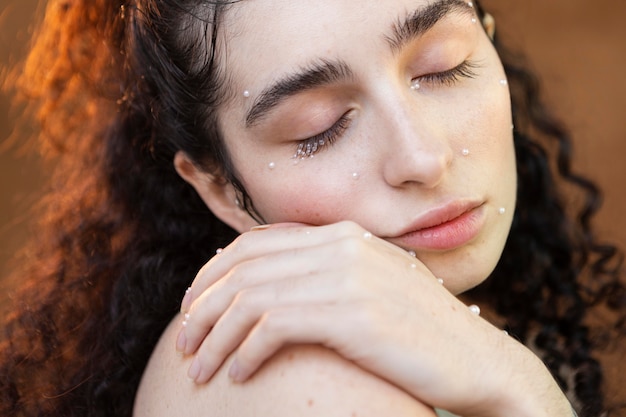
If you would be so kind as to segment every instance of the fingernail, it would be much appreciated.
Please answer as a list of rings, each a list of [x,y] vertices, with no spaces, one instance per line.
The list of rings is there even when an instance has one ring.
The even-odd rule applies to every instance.
[[[184,298],[183,299],[181,303],[181,313],[184,313],[188,311],[190,307],[191,303],[191,287],[189,287],[185,292]]]
[[[265,230],[271,227],[271,225],[269,224],[264,224],[266,225],[261,225],[255,226],[250,229],[250,231],[260,231]]]
[[[187,340],[184,329],[181,329],[177,338],[176,347],[177,351],[181,353],[184,353],[186,348],[187,342]]]
[[[242,375],[240,367],[238,361],[235,359],[231,365],[228,374],[231,379],[236,382],[241,382],[243,378],[242,379]]]
[[[196,356],[192,362],[192,363],[188,371],[188,378],[192,381],[196,382],[200,374],[201,370],[200,362],[197,356]]]

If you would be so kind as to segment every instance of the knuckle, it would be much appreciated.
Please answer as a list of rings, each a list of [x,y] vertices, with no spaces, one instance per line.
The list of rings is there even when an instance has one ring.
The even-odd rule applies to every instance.
[[[245,279],[248,275],[243,264],[237,264],[232,267],[227,273],[218,283],[221,286],[227,290],[234,291],[244,286]]]
[[[251,244],[252,234],[250,233],[242,233],[232,242],[230,246],[236,251],[239,252],[244,252],[249,248]]]
[[[342,236],[359,236],[364,233],[364,229],[359,225],[353,221],[347,220],[339,222],[337,226]]]
[[[233,300],[229,309],[232,313],[240,317],[250,317],[254,315],[257,309],[257,291],[250,289],[242,289],[234,296]]]
[[[261,317],[258,323],[258,331],[266,337],[285,334],[288,329],[287,323],[286,316],[283,311],[277,310],[272,310],[264,313]]]
[[[367,247],[366,241],[357,235],[351,234],[339,240],[338,245],[339,245],[337,253],[340,258],[345,260],[351,263],[355,261],[355,259],[362,257]]]

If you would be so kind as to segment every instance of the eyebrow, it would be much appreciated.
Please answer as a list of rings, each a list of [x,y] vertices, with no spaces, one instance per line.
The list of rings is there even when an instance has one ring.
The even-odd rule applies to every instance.
[[[412,40],[421,37],[441,20],[452,13],[459,12],[474,16],[475,13],[473,7],[468,2],[461,0],[439,0],[424,7],[416,10],[408,15],[406,19],[398,21],[394,26],[393,31],[393,35],[385,38],[394,52],[401,50],[404,46]]]
[[[256,100],[246,115],[245,122],[247,128],[254,126],[274,108],[290,96],[309,90],[352,78],[354,73],[345,62],[322,59],[278,81],[263,91]],[[474,15],[474,10],[468,3],[462,0],[439,0],[409,14],[406,18],[395,23],[392,29],[392,35],[385,38],[394,52],[401,50],[407,43],[423,35],[445,17],[454,12],[462,12]]]
[[[313,89],[324,85],[328,85],[338,81],[349,79],[354,75],[346,63],[341,61],[332,61],[323,59],[298,72],[280,80],[270,87],[262,92],[246,116],[246,127],[251,127],[273,108],[280,104],[283,100],[300,92]]]

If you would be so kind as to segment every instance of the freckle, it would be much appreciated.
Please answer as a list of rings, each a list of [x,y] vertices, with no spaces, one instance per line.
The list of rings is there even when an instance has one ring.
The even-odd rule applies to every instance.
[[[288,360],[290,361],[294,359],[294,355],[293,353],[289,353],[287,357]]]

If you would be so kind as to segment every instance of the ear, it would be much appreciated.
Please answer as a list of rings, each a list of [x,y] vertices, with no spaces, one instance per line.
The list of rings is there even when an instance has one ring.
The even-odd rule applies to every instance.
[[[491,14],[487,13],[485,13],[483,17],[482,22],[484,28],[490,39],[493,41],[495,36],[496,26],[496,22],[494,18]]]
[[[183,179],[193,187],[207,206],[213,213],[217,217],[232,228],[240,233],[250,230],[251,227],[259,225],[245,210],[241,209],[237,203],[237,194],[232,184],[219,177],[203,171],[196,166],[184,152],[178,151],[174,158],[174,165],[177,172]]]

